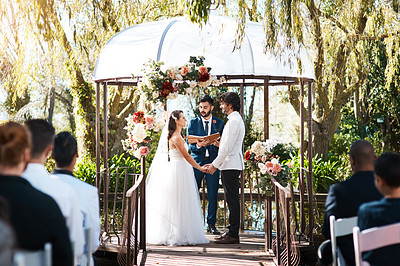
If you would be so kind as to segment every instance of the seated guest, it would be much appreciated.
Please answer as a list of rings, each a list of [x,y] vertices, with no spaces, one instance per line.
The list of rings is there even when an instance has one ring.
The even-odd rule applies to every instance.
[[[13,230],[9,224],[9,220],[8,213],[9,213],[8,204],[7,200],[0,196],[0,265],[5,266],[12,266],[12,258],[13,252],[15,248],[15,238]]]
[[[381,199],[383,197],[376,188],[374,182],[373,164],[376,158],[372,144],[365,140],[358,140],[351,145],[349,157],[353,175],[348,179],[339,183],[332,185],[329,190],[325,205],[326,209],[324,222],[322,230],[322,234],[329,239],[330,235],[329,216],[334,215],[336,219],[357,216],[359,206],[364,203]],[[353,240],[352,235],[337,238],[337,244],[347,264],[351,265],[355,264]],[[321,246],[319,251],[320,263],[326,265],[332,263],[332,256],[330,242],[326,241]]]
[[[54,148],[52,152],[52,156],[56,163],[56,168],[53,172],[53,175],[58,179],[70,185],[75,191],[79,201],[81,211],[84,217],[84,228],[92,228],[92,237],[91,242],[92,248],[88,253],[94,253],[97,249],[99,245],[100,230],[99,201],[98,189],[97,188],[74,177],[73,170],[78,157],[77,142],[73,135],[65,131],[56,135],[54,139]],[[87,260],[93,258],[87,258],[82,256],[78,262],[80,265],[84,265]]]
[[[65,220],[56,202],[49,196],[32,187],[31,183],[20,177],[30,159],[30,138],[29,133],[24,126],[14,122],[9,122],[0,126],[0,195],[8,201],[8,216],[11,224],[15,232],[18,248],[29,250],[38,250],[44,248],[45,243],[50,242],[52,246],[53,265],[62,266],[69,266],[73,265],[73,258],[71,245]]]
[[[360,230],[392,224],[400,222],[400,153],[387,153],[383,153],[374,163],[375,177],[375,184],[379,191],[383,194],[384,198],[379,201],[366,203],[361,205],[358,212],[358,223]],[[363,255],[363,260],[368,261],[371,266],[376,265],[383,265],[388,266],[393,265],[399,265],[400,261],[400,244],[390,246],[381,248],[373,251],[367,252]]]
[[[68,226],[71,241],[74,243],[74,255],[78,257],[83,254],[84,244],[83,217],[79,207],[79,203],[75,192],[69,185],[50,176],[45,167],[45,163],[46,159],[53,149],[53,139],[55,131],[52,125],[42,119],[33,119],[25,122],[31,134],[32,145],[30,161],[23,175],[23,178],[30,182],[33,187],[50,196],[57,202],[66,220],[67,228]]]

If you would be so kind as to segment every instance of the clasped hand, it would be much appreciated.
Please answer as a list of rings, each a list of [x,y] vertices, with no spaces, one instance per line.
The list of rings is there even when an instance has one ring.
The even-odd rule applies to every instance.
[[[203,166],[202,167],[202,172],[212,174],[214,174],[217,169],[218,168],[216,168],[210,163],[211,164],[207,164]]]

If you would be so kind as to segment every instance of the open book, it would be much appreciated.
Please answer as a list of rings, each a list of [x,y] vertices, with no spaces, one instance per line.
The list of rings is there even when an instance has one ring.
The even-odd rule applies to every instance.
[[[207,136],[202,136],[188,135],[187,137],[188,141],[190,144],[194,144],[202,141],[209,140],[210,142],[211,143],[219,139],[220,138],[220,134],[218,131],[217,133]]]

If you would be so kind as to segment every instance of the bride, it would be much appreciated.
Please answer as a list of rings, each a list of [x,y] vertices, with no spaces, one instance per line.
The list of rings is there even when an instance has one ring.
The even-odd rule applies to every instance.
[[[209,243],[205,236],[202,213],[201,212],[199,195],[195,181],[193,166],[201,171],[206,171],[206,168],[202,167],[194,161],[187,151],[187,145],[181,132],[182,128],[186,125],[186,118],[181,110],[176,110],[171,113],[168,122],[161,135],[157,150],[148,174],[146,189],[146,234],[147,242],[151,244],[159,244],[172,246],[179,245],[191,245]]]

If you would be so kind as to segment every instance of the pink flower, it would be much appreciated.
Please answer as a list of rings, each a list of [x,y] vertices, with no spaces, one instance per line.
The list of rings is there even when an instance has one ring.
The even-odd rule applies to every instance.
[[[174,70],[171,70],[170,73],[170,78],[175,79],[175,74]]]
[[[154,117],[150,115],[149,116],[145,116],[145,123],[146,125],[150,125],[154,123]]]
[[[188,67],[184,66],[182,68],[181,66],[180,73],[182,76],[185,76],[189,71]]]
[[[280,164],[274,164],[272,168],[273,171],[277,173],[279,173],[281,171],[281,167]]]
[[[208,71],[207,67],[203,66],[199,67],[199,72],[202,76],[203,75],[205,74],[209,72]]]
[[[268,160],[265,164],[267,168],[272,168],[273,167],[273,163],[269,161]]]
[[[290,168],[294,167],[293,166],[293,162],[290,162],[286,165]]]
[[[139,152],[140,156],[146,156],[149,152],[149,151],[148,147],[144,146],[142,146],[139,148]]]

